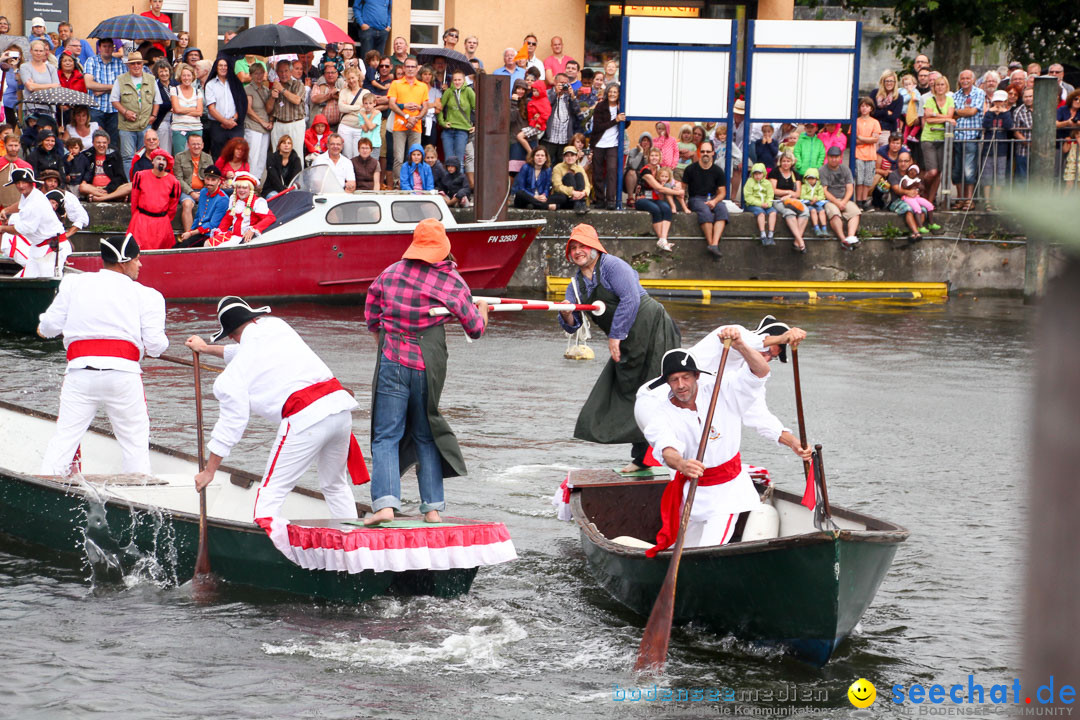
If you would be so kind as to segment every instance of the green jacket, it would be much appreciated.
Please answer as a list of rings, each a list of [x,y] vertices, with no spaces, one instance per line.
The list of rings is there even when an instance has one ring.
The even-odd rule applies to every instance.
[[[441,100],[442,110],[439,116],[440,127],[467,131],[474,125],[472,117],[476,107],[476,96],[474,90],[468,86],[463,86],[459,92],[452,87],[448,88],[443,94]]]
[[[120,96],[119,103],[124,109],[134,111],[138,117],[133,121],[128,121],[123,114],[118,114],[118,129],[124,131],[137,131],[144,130],[149,126],[154,104],[155,93],[157,88],[157,81],[149,72],[144,71],[141,77],[141,87],[137,88],[133,77],[128,73],[121,74],[116,80]]]
[[[823,143],[817,136],[812,137],[804,133],[799,136],[793,151],[796,161],[795,171],[801,175],[811,168],[820,168],[824,164],[826,151]]]
[[[800,200],[811,202],[825,201],[824,188],[819,179],[815,185],[811,186],[804,177],[801,185],[800,194]]]
[[[768,208],[772,206],[774,195],[774,190],[769,180],[764,178],[760,181],[756,181],[752,176],[746,180],[743,190],[744,204]]]

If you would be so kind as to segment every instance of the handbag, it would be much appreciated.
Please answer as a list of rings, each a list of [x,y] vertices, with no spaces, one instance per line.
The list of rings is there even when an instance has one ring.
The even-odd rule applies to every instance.
[[[915,125],[918,120],[918,104],[916,98],[913,96],[909,101],[907,106],[905,119],[906,125],[910,127]]]
[[[798,199],[790,197],[784,197],[781,202],[786,206],[789,207],[798,213],[802,213],[806,211],[805,205]]]

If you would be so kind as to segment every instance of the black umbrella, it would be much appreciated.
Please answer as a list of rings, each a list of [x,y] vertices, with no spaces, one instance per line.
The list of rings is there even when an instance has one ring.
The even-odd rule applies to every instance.
[[[223,47],[222,53],[236,56],[250,54],[268,56],[292,53],[300,53],[321,50],[322,46],[315,42],[310,36],[292,27],[274,24],[266,24],[244,30]]]
[[[96,104],[96,100],[89,94],[72,89],[60,87],[62,88],[50,88],[29,93],[24,98],[22,102],[26,104],[39,105],[51,105],[92,106]]]
[[[445,58],[447,65],[447,72],[451,74],[459,71],[468,76],[476,73],[468,57],[462,53],[454,50],[443,48],[429,48],[418,52],[417,59],[420,64],[428,64],[433,63],[435,58]]]

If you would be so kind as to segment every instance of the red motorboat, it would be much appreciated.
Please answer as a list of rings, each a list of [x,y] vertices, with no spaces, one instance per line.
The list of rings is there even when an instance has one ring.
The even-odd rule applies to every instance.
[[[225,292],[254,300],[324,300],[345,301],[360,298],[382,270],[398,260],[411,242],[414,225],[426,218],[436,218],[445,225],[459,272],[473,290],[503,291],[545,221],[531,220],[458,224],[441,196],[434,194],[412,194],[381,192],[348,193],[328,191],[333,177],[317,177],[310,168],[299,176],[297,187],[268,200],[277,219],[274,225],[250,243],[231,246],[143,251],[139,282],[158,290],[170,301],[217,301]],[[102,266],[98,252],[83,252],[70,255],[68,264],[80,271],[94,271]]]

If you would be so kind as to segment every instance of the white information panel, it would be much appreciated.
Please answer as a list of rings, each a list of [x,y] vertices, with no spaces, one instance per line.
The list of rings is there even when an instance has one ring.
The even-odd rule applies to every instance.
[[[728,52],[706,52],[690,50],[631,50],[627,52],[626,66],[625,113],[631,117],[648,117],[702,119],[723,119],[727,117],[728,83],[730,58]]]
[[[803,118],[847,118],[851,117],[852,87],[854,72],[854,56],[850,54],[763,53],[753,55],[749,117],[754,118],[798,119]]]
[[[729,45],[731,37],[731,20],[723,19],[697,19],[646,17],[631,17],[629,23],[628,42],[635,43]]]
[[[858,31],[857,21],[812,21],[756,20],[754,26],[754,46],[828,47],[847,48],[855,48]]]

